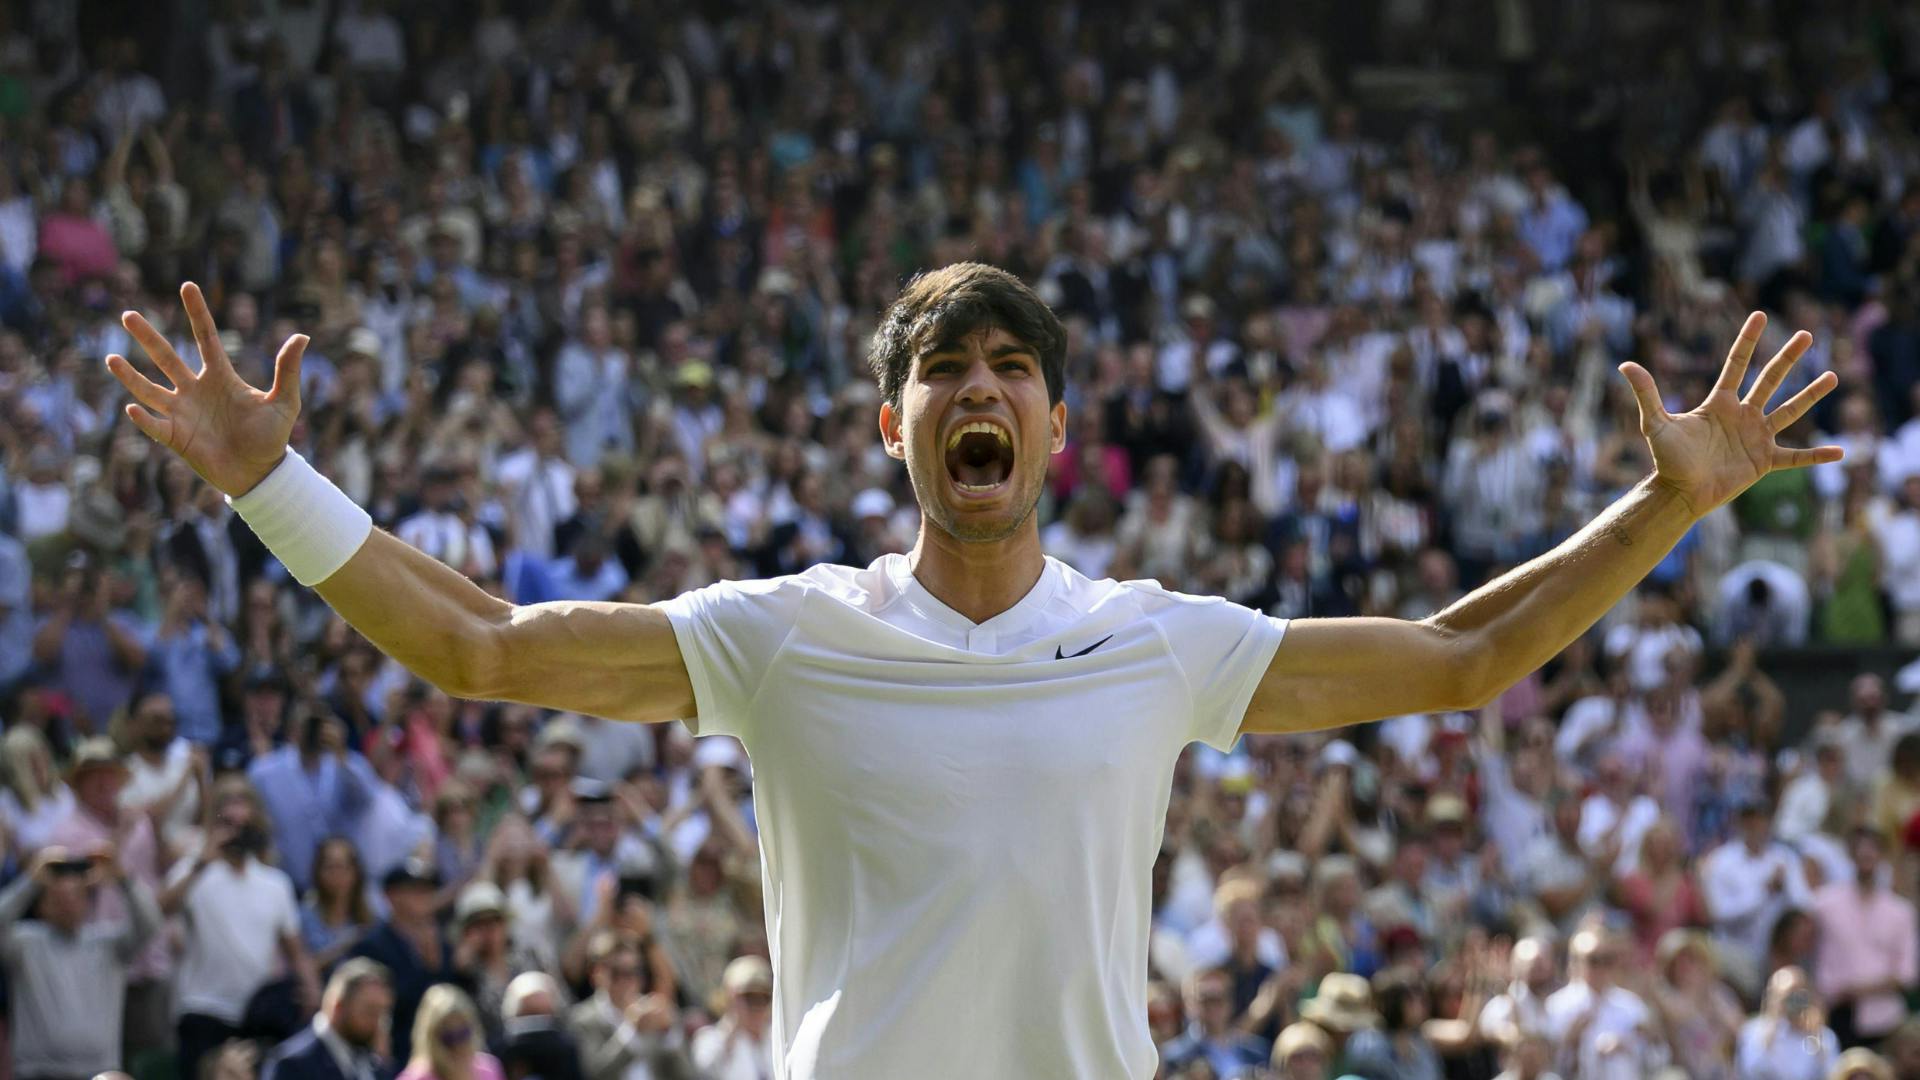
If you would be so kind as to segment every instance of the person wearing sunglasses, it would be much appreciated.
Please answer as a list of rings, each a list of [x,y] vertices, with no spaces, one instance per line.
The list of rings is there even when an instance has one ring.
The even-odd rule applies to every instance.
[[[477,1012],[471,1000],[464,992],[449,984],[438,984],[428,989],[421,1002],[413,1027],[411,1058],[396,1080],[504,1080],[504,1071],[499,1061],[481,1049],[483,1037]]]

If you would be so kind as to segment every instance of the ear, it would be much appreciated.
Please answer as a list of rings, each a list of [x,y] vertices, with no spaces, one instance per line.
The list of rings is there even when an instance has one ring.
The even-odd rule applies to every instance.
[[[900,411],[890,403],[884,401],[879,408],[878,423],[885,451],[893,459],[904,461],[906,456]]]
[[[1067,406],[1064,401],[1054,404],[1049,414],[1050,432],[1050,453],[1057,454],[1063,451],[1066,443]]]

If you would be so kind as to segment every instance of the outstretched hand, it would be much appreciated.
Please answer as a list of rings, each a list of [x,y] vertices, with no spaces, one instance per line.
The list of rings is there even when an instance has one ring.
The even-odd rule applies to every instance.
[[[1775,410],[1766,411],[1767,403],[1811,344],[1811,334],[1799,330],[1767,363],[1745,397],[1738,390],[1766,323],[1765,315],[1756,311],[1748,317],[1711,392],[1698,407],[1678,415],[1667,413],[1651,373],[1635,362],[1620,365],[1639,403],[1642,431],[1653,452],[1656,481],[1672,488],[1698,517],[1729,501],[1771,471],[1839,461],[1845,454],[1840,447],[1797,448],[1781,446],[1775,439],[1838,385],[1837,375],[1826,371]]]
[[[166,339],[139,312],[124,312],[121,322],[174,388],[162,387],[134,369],[125,357],[115,354],[105,358],[109,370],[136,399],[124,408],[128,417],[143,432],[184,459],[205,480],[230,497],[245,494],[281,461],[300,405],[300,361],[310,338],[300,333],[289,338],[276,355],[273,386],[263,393],[237,375],[221,344],[213,318],[198,287],[190,281],[179,292],[202,360],[201,371],[193,373]]]

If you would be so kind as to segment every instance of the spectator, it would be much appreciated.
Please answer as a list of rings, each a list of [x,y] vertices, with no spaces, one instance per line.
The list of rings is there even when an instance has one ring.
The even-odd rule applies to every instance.
[[[1714,949],[1705,935],[1694,929],[1674,928],[1663,935],[1653,958],[1658,974],[1647,1000],[1661,1020],[1675,1061],[1689,1077],[1710,1080],[1732,1077],[1732,1048],[1744,1016],[1737,997],[1719,977]]]
[[[302,940],[321,969],[330,969],[372,930],[376,922],[370,901],[371,887],[357,850],[348,838],[334,836],[322,841],[315,853],[311,876],[313,884],[300,908]]]
[[[395,1073],[385,1046],[388,1036],[386,1027],[392,1004],[392,992],[383,968],[371,961],[359,959],[342,962],[329,978],[313,1021],[297,1034],[272,1049],[261,1064],[260,1080],[388,1080]]]
[[[1891,710],[1887,706],[1885,681],[1874,673],[1863,673],[1850,680],[1848,696],[1850,711],[1834,729],[1833,736],[1844,752],[1847,782],[1860,792],[1870,791],[1892,761],[1893,749],[1900,737],[1920,727],[1920,722],[1908,715]]]
[[[312,887],[308,879],[319,844],[328,835],[356,835],[377,782],[364,758],[348,747],[346,728],[339,720],[316,711],[295,714],[291,741],[253,760],[246,769],[248,779],[264,799],[273,833],[275,847],[299,891]]]
[[[1777,920],[1790,908],[1805,908],[1812,900],[1800,859],[1789,849],[1770,838],[1772,815],[1764,800],[1753,799],[1739,807],[1737,836],[1709,853],[1702,862],[1700,876],[1706,907],[1723,961],[1738,983],[1758,987],[1766,972],[1757,970],[1767,956],[1770,934]]]
[[[163,914],[181,916],[184,935],[178,970],[177,1025],[177,1063],[182,1075],[193,1075],[202,1058],[241,1033],[256,996],[282,969],[291,973],[296,995],[317,1004],[320,990],[317,972],[301,941],[294,889],[288,875],[263,861],[271,845],[259,796],[243,779],[228,776],[214,786],[212,824],[200,850],[174,865],[159,901]]]
[[[415,1029],[415,1016],[430,988],[442,982],[471,985],[455,963],[454,944],[445,938],[435,917],[436,894],[443,884],[431,862],[412,857],[386,872],[381,883],[389,915],[353,947],[351,955],[377,961],[388,971],[394,997],[391,1028],[394,1045],[412,1046],[417,1060],[425,1047]],[[464,1007],[471,1014],[471,1002],[463,997]]]
[[[148,650],[136,623],[116,610],[113,579],[83,551],[77,551],[68,560],[58,600],[36,626],[34,642],[35,662],[52,669],[52,685],[72,699],[76,706],[74,724],[78,734],[104,733],[113,713],[131,696],[135,678],[147,662]]]
[[[150,820],[162,848],[169,853],[192,849],[200,839],[199,825],[211,782],[208,750],[178,736],[176,714],[170,694],[150,690],[136,696],[129,704],[118,740],[130,750],[123,760],[130,776],[120,795],[121,811]]]
[[[1827,882],[1813,896],[1812,911],[1820,932],[1813,981],[1823,999],[1831,1003],[1828,1022],[1842,1046],[1850,1047],[1880,1040],[1906,1020],[1908,1012],[1904,989],[1920,981],[1920,920],[1912,903],[1894,892],[1885,878],[1884,838],[1871,827],[1854,828],[1849,844],[1855,875],[1853,880]]]
[[[539,1077],[543,1080],[582,1080],[580,1051],[572,1036],[560,1023],[567,998],[558,981],[544,971],[521,973],[508,986],[501,1005],[507,1039],[500,1055],[504,1071],[509,1078]]]
[[[572,1007],[566,1025],[581,1049],[584,1075],[590,1080],[618,1080],[643,1067],[654,1080],[673,1080],[691,1075],[692,1065],[687,1057],[677,1009],[670,995],[653,985],[652,965],[643,962],[642,952],[634,942],[609,931],[600,931],[590,948],[591,982],[595,992],[590,998]]]
[[[1186,1011],[1189,1021],[1184,1031],[1161,1047],[1161,1061],[1166,1068],[1176,1070],[1203,1064],[1210,1075],[1225,1077],[1242,1076],[1268,1059],[1271,1048],[1266,1040],[1236,1029],[1233,1024],[1236,1013],[1230,976],[1222,969],[1199,969],[1187,978]]]
[[[504,1045],[503,1000],[508,987],[516,976],[535,969],[535,964],[511,950],[505,896],[492,882],[478,881],[463,888],[454,907],[452,929],[456,940],[454,962],[473,987],[473,1002],[488,1046]]]
[[[1766,560],[1756,560],[1739,565],[1721,577],[1714,621],[1716,643],[1724,646],[1740,638],[1750,639],[1761,649],[1798,646],[1807,642],[1812,600],[1807,581],[1792,568]]]
[[[49,843],[75,853],[113,848],[115,854],[115,873],[135,880],[153,897],[163,882],[165,868],[171,864],[149,816],[124,812],[119,801],[130,774],[110,739],[88,739],[76,749],[68,780],[76,798],[72,813],[50,830]],[[173,958],[164,941],[155,940],[129,959],[123,972],[126,987],[123,1025],[127,1061],[136,1055],[168,1048]],[[91,921],[129,924],[133,918],[119,890],[100,890],[96,896]]]
[[[427,989],[420,1001],[411,1041],[411,1058],[398,1075],[406,1080],[504,1080],[504,1072],[498,1059],[481,1049],[483,1035],[478,1017],[471,1002],[461,990],[449,984],[437,984]]]
[[[123,872],[112,846],[104,845],[73,853],[62,847],[43,848],[28,870],[0,893],[0,960],[15,990],[10,1036],[12,1075],[22,1078],[87,1076],[114,1069],[122,1059],[121,1011],[114,1005],[125,998],[127,966],[160,926],[159,915],[147,886]],[[107,923],[87,919],[93,893],[103,889],[117,890],[128,913],[126,921]],[[22,917],[37,906],[39,920],[22,923]]]
[[[773,982],[771,967],[763,958],[742,955],[728,964],[720,985],[726,996],[726,1006],[718,1022],[699,1031],[692,1040],[690,1056],[694,1067],[713,1080],[757,1080],[772,1073],[771,1025]]]
[[[235,671],[240,664],[241,654],[222,623],[208,618],[206,585],[189,575],[182,575],[172,588],[149,656],[173,704],[181,735],[193,744],[209,747],[219,740],[223,728],[219,682]]]
[[[1666,1063],[1669,1049],[1660,1035],[1652,1012],[1641,998],[1616,982],[1627,958],[1622,948],[1603,931],[1585,928],[1574,935],[1568,945],[1569,984],[1552,994],[1546,1001],[1548,1034],[1559,1045],[1567,1074],[1597,1080],[1646,1076]]]
[[[1740,1076],[1775,1077],[1785,1080],[1816,1080],[1827,1075],[1841,1052],[1836,1037],[1824,1022],[1824,1009],[1802,970],[1788,966],[1774,973],[1767,983],[1762,1012],[1745,1022],[1738,1036],[1736,1067]]]
[[[1275,1043],[1269,1065],[1281,1080],[1326,1080],[1332,1065],[1332,1042],[1320,1028],[1308,1022],[1298,1022],[1283,1029]]]
[[[1510,954],[1511,980],[1504,990],[1490,997],[1482,1008],[1476,1024],[1482,1038],[1497,1045],[1506,1045],[1525,1035],[1546,1033],[1548,1023],[1546,1001],[1555,988],[1555,966],[1552,948],[1547,940],[1537,937],[1525,937],[1514,943]]]
[[[25,724],[16,724],[8,730],[0,745],[5,761],[5,789],[0,791],[0,820],[21,852],[34,852],[44,846],[54,826],[71,815],[75,805],[71,788],[54,772],[51,752],[41,729]]]

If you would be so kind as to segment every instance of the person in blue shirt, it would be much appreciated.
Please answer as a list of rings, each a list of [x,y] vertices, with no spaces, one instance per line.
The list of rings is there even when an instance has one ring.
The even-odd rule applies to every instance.
[[[1161,1049],[1162,1063],[1170,1072],[1204,1058],[1214,1075],[1224,1080],[1246,1077],[1267,1063],[1271,1044],[1265,1039],[1234,1029],[1233,988],[1231,976],[1223,969],[1212,968],[1195,973],[1190,977],[1186,990],[1188,1014],[1192,1018],[1185,1032],[1166,1043]]]
[[[223,727],[219,682],[238,668],[242,655],[222,624],[208,618],[206,585],[192,574],[183,574],[168,594],[163,616],[148,658],[150,670],[172,700],[180,736],[199,746],[211,746],[219,740]]]
[[[265,803],[282,865],[301,894],[310,888],[315,853],[323,840],[332,835],[356,835],[360,820],[371,804],[376,781],[368,762],[358,753],[348,749],[345,725],[335,718],[307,708],[294,713],[292,740],[265,754],[254,758],[246,773]]]

